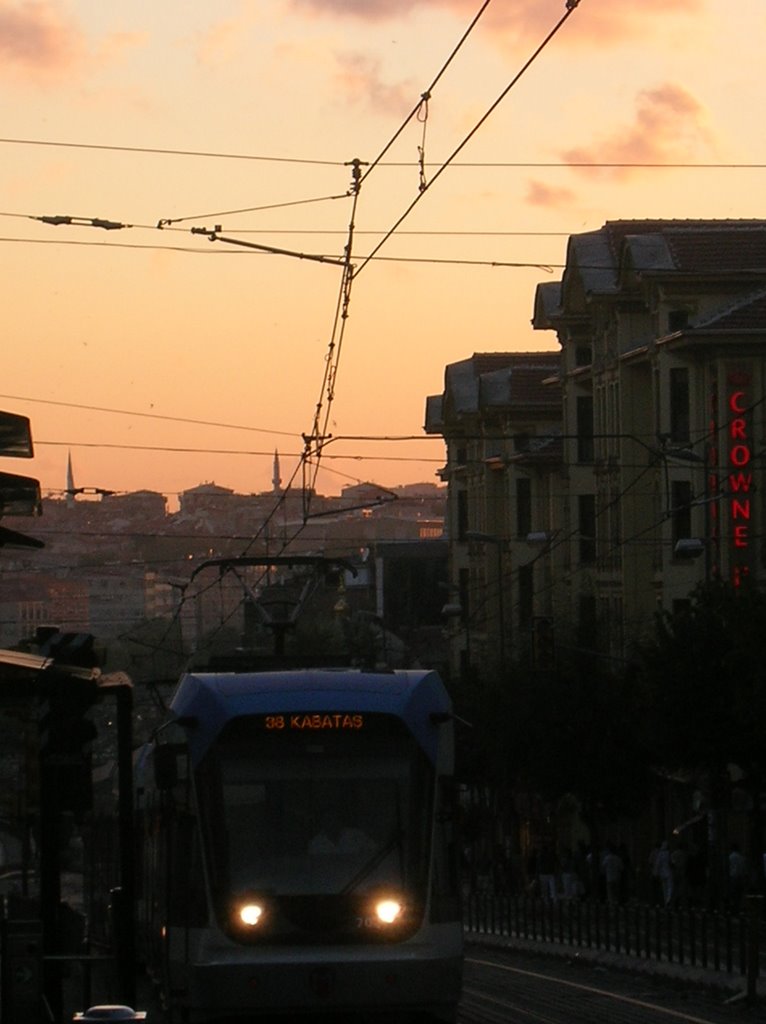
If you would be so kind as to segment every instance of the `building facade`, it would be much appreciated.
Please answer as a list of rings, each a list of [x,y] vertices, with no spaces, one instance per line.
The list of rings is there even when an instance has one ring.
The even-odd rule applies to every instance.
[[[505,580],[503,620],[488,618],[487,646],[538,659],[581,652],[621,663],[636,640],[652,630],[654,611],[680,607],[698,583],[719,578],[737,584],[766,580],[766,489],[766,221],[667,221],[610,221],[596,231],[570,236],[562,280],[537,287],[532,323],[537,330],[555,332],[560,351],[547,353],[548,372],[538,371],[535,410],[511,384],[528,355],[476,356],[447,368],[444,394],[428,399],[426,431],[443,434],[447,446],[448,514],[452,584],[463,610],[465,593],[484,593],[491,604],[490,565],[481,577],[472,560],[473,536],[485,533],[499,539],[496,578]],[[492,401],[497,372],[509,374],[511,385],[499,406]]]
[[[561,487],[561,405],[558,352],[477,354],[446,367],[444,392],[427,400],[425,430],[444,437],[448,458],[440,476],[448,483],[447,515],[451,588],[445,596],[445,614],[450,621],[452,674],[465,677],[478,669],[506,673],[513,661],[529,655],[537,615],[552,614],[553,589],[538,587],[535,602],[535,580],[551,566],[540,558],[540,548],[547,548],[547,531]]]

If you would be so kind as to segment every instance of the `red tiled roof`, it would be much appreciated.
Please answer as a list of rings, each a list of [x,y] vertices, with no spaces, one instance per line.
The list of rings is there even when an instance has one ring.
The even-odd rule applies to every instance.
[[[515,405],[525,406],[538,405],[549,405],[558,408],[561,400],[559,390],[545,386],[543,382],[550,377],[552,370],[558,366],[558,353],[556,361],[549,367],[534,368],[522,367],[513,370],[510,391],[511,402]]]
[[[708,231],[683,231],[669,233],[668,244],[678,269],[699,272],[766,270],[766,224],[759,228],[719,229]]]
[[[556,367],[561,354],[557,351],[534,351],[532,352],[508,352],[474,353],[472,359],[476,376],[481,375],[505,368],[513,368],[515,373],[521,366],[534,367],[540,367],[545,366]]]
[[[766,291],[761,291],[728,308],[721,313],[713,316],[709,319],[695,325],[699,329],[710,329],[726,331],[747,330],[762,330],[766,333]]]
[[[678,270],[694,272],[761,270],[766,269],[766,220],[627,220],[606,222],[604,228],[615,263],[619,260],[619,252],[627,236],[639,234],[660,234],[665,238]]]

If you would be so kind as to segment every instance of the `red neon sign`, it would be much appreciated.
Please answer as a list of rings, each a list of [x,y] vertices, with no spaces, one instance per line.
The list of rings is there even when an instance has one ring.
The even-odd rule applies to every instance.
[[[728,460],[730,471],[728,476],[729,506],[729,517],[731,522],[733,547],[743,554],[750,546],[750,536],[752,472],[745,472],[752,459],[752,449],[750,444],[747,418],[748,408],[747,386],[751,382],[748,374],[738,372],[729,375],[729,384],[736,386],[728,395],[728,410],[732,415],[728,427]],[[749,566],[743,563],[735,563],[732,567],[732,581],[738,587],[749,572]]]

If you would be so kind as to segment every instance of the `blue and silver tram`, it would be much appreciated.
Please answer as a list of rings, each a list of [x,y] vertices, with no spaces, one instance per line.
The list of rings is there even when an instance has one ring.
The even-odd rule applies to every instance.
[[[363,1019],[454,1020],[461,987],[462,949],[453,788],[453,723],[449,698],[437,674],[429,671],[362,672],[351,670],[295,670],[271,672],[187,674],[181,681],[171,707],[172,720],[145,754],[137,774],[143,864],[139,884],[139,940],[168,1006],[189,1022],[309,1013],[355,1014]]]

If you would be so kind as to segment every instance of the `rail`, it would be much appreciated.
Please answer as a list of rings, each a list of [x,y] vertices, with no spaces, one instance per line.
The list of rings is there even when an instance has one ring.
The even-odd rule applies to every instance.
[[[743,914],[735,915],[716,913],[694,908],[667,909],[638,904],[612,905],[591,901],[545,901],[527,896],[489,895],[470,895],[465,901],[464,918],[467,933],[516,938],[609,952],[748,978],[748,991],[754,991],[758,976],[766,971],[766,923],[763,918],[763,896],[748,896]]]

